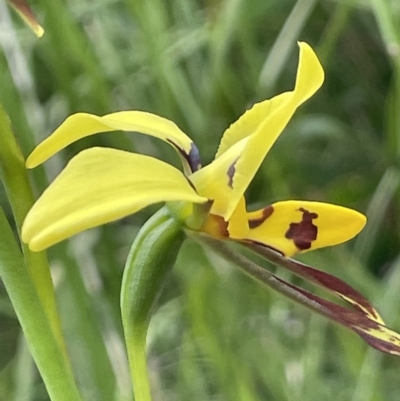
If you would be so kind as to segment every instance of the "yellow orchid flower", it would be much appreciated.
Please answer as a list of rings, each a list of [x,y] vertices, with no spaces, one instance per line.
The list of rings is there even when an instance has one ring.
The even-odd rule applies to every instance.
[[[156,115],[140,111],[126,111],[100,116],[84,113],[77,113],[67,118],[55,132],[35,148],[27,160],[26,167],[32,168],[40,164],[65,147],[77,140],[97,133],[121,130],[137,132],[158,138],[174,146],[181,158],[184,172],[155,158],[114,149],[97,147],[82,151],[73,158],[32,207],[23,224],[21,236],[33,251],[39,251],[82,231],[127,216],[155,203],[167,202],[167,209],[163,209],[142,228],[131,249],[124,275],[121,294],[121,305],[128,350],[131,356],[143,348],[142,321],[147,322],[150,308],[161,282],[164,259],[172,265],[179,250],[170,248],[177,232],[182,235],[180,221],[186,226],[188,234],[195,233],[197,240],[206,244],[240,267],[250,276],[328,318],[351,329],[372,346],[384,352],[400,355],[400,335],[387,327],[371,303],[358,292],[338,278],[291,259],[292,255],[344,242],[355,236],[366,224],[365,216],[356,211],[336,205],[318,202],[291,200],[274,203],[256,211],[247,212],[244,194],[264,158],[299,106],[314,94],[324,82],[324,72],[316,55],[308,44],[299,42],[300,56],[294,90],[256,104],[227,129],[222,138],[214,161],[202,169],[198,150],[192,141],[173,122]],[[237,240],[270,261],[327,290],[352,306],[348,308],[326,300],[281,279],[221,243],[223,239]],[[130,358],[135,373],[137,357]]]
[[[93,134],[118,130],[133,131],[159,138],[173,146],[178,152],[183,162],[184,173],[166,163],[151,157],[108,148],[93,148],[83,151],[73,158],[51,185],[47,188],[27,215],[22,230],[22,238],[33,251],[40,251],[79,232],[127,216],[153,203],[183,201],[195,214],[197,205],[210,205],[207,217],[200,226],[192,225],[190,219],[186,218],[188,228],[204,232],[216,238],[227,238],[265,245],[287,256],[327,246],[339,244],[354,237],[365,225],[366,218],[356,211],[327,203],[293,200],[278,202],[256,211],[247,213],[244,194],[264,158],[299,106],[314,94],[323,83],[324,73],[318,58],[308,44],[299,42],[300,54],[295,86],[293,90],[256,104],[227,129],[222,138],[214,161],[201,169],[199,154],[193,142],[173,122],[156,115],[140,111],[126,111],[109,114],[101,117],[92,114],[78,113],[71,116],[50,136],[35,148],[25,163],[29,169],[37,166],[74,141]]]

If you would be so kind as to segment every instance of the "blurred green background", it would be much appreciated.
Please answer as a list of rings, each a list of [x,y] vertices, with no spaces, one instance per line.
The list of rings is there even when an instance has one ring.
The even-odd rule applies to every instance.
[[[198,144],[204,163],[211,161],[224,129],[255,102],[293,88],[298,56],[297,40],[307,40],[319,55],[327,76],[323,88],[299,110],[267,158],[246,195],[252,209],[277,200],[294,199],[321,200],[352,207],[368,214],[369,222],[363,233],[350,243],[305,255],[300,259],[340,277],[365,294],[376,305],[390,327],[400,330],[399,186],[400,126],[400,3],[396,0],[101,0],[30,1],[47,33],[39,41],[9,7],[0,0],[0,100],[9,114],[25,155],[72,112],[85,111],[100,114],[127,109],[146,110],[174,120]],[[167,283],[149,331],[149,365],[155,401],[297,401],[398,401],[400,397],[400,359],[368,348],[360,338],[255,283],[221,259],[188,240]],[[89,401],[132,401],[119,312],[119,289],[125,258],[138,229],[156,208],[150,208],[135,216],[84,233],[49,250],[63,324],[80,387]],[[4,288],[0,280],[0,401],[43,401],[48,399],[30,356]],[[89,146],[102,145],[150,154],[179,166],[178,157],[164,143],[131,133],[110,133],[88,138],[76,143],[30,174],[38,195],[75,153]],[[309,284],[300,282],[305,288],[326,296]],[[8,211],[7,200],[1,188],[1,203]],[[276,272],[287,280],[295,280],[285,271]]]

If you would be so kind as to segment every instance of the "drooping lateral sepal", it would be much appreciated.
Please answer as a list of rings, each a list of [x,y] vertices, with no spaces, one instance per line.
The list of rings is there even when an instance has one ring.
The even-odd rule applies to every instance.
[[[383,324],[382,318],[372,304],[359,292],[342,280],[323,271],[315,269],[304,263],[283,256],[274,250],[263,245],[244,242],[244,245],[256,253],[262,256],[274,264],[290,271],[296,275],[325,289],[337,296],[351,305],[367,316],[370,319],[378,323]]]
[[[335,304],[287,282],[279,278],[277,278],[281,283],[289,288],[293,294],[298,295],[298,301],[311,309],[335,322],[352,330],[371,346],[379,351],[395,355],[400,356],[400,334],[387,327],[384,323],[372,319],[367,315],[358,310],[351,310],[343,306]]]
[[[400,334],[387,327],[379,316],[371,313],[368,301],[362,302],[362,307],[357,306],[351,302],[355,308],[351,309],[324,299],[292,284],[287,282],[261,267],[246,257],[238,253],[224,242],[220,241],[205,234],[197,233],[190,233],[194,239],[212,249],[217,253],[240,268],[243,272],[257,281],[262,283],[300,304],[325,317],[335,322],[352,330],[367,342],[371,346],[381,351],[395,355],[400,355]],[[272,258],[268,258],[277,266],[281,266],[281,260]],[[319,284],[324,283],[324,278]]]

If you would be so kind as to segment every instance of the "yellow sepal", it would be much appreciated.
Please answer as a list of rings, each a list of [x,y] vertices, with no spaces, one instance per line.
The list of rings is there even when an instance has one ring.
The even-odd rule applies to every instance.
[[[236,238],[246,238],[249,232],[249,228],[246,209],[246,205],[244,197],[242,197],[239,202],[238,206],[235,210],[231,217],[231,219],[227,222],[220,216],[214,214],[210,214],[204,223],[200,230],[214,237],[219,239]]]
[[[22,227],[22,240],[29,245],[31,250],[38,251],[50,246],[81,231],[130,215],[151,204],[166,201],[184,201],[196,203],[204,203],[209,200],[199,196],[182,173],[172,166],[151,157],[108,148],[91,148],[80,153],[72,160],[55,180],[44,192],[29,212]]]
[[[248,139],[247,137],[234,145],[218,158],[208,165],[202,168],[190,176],[189,178],[194,185],[199,194],[213,201],[213,204],[210,213],[215,215],[224,217],[231,201],[231,196],[233,189],[233,181],[236,174],[236,163],[247,143]]]
[[[176,124],[169,120],[151,113],[140,111],[122,111],[101,116],[85,113],[77,113],[70,116],[47,138],[35,148],[26,161],[27,168],[33,168],[42,163],[59,151],[74,142],[82,138],[99,133],[119,130],[137,132],[155,137],[165,141],[176,148],[179,152],[189,156],[192,149],[193,144],[192,140],[181,131]]]
[[[229,203],[223,215],[225,220],[229,219],[268,152],[290,120],[297,108],[317,91],[324,81],[324,73],[321,65],[316,55],[308,44],[299,42],[300,55],[295,87],[293,91],[282,94],[272,99],[265,106],[257,106],[254,111],[247,112],[243,118],[238,120],[238,128],[243,126],[255,132],[238,133],[240,130],[231,126],[224,136],[218,153],[223,155],[228,151],[222,152],[228,145],[247,135],[247,143],[235,165],[235,174],[233,178],[232,190],[229,196]],[[266,113],[263,118],[262,111]]]
[[[219,157],[227,150],[236,143],[245,138],[255,133],[262,122],[274,111],[286,103],[291,95],[290,91],[278,95],[274,97],[255,104],[226,129],[221,139],[215,158]]]

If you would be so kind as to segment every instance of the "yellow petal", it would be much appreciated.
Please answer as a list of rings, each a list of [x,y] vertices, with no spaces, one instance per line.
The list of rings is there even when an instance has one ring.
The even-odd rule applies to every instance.
[[[229,220],[228,227],[229,238],[239,238],[237,237],[243,238],[247,237],[249,232],[248,214],[246,211],[246,204],[245,199],[243,196],[239,201],[239,202],[234,212]]]
[[[326,203],[290,200],[275,203],[263,209],[248,213],[249,231],[246,238],[235,238],[248,240],[266,245],[280,252],[286,256],[291,256],[298,253],[342,243],[352,238],[361,231],[366,222],[365,216],[354,210]]]
[[[163,162],[148,156],[140,155],[109,148],[91,148],[80,153],[74,158],[70,162],[52,184],[48,187],[29,212],[22,227],[22,239],[33,251],[39,251],[75,234],[84,230],[115,220],[133,213],[151,204],[164,201],[184,201],[196,203],[205,203],[207,199],[200,197],[195,191],[182,173],[177,169]]]
[[[283,93],[272,98],[255,104],[248,110],[224,132],[220,142],[218,150],[215,157],[220,157],[223,153],[240,140],[249,136],[256,132],[257,129],[260,125],[272,112],[286,103],[291,95],[289,91],[288,93]]]
[[[227,209],[230,203],[233,190],[233,179],[235,175],[236,163],[240,155],[248,142],[248,137],[233,145],[233,146],[213,162],[197,171],[189,177],[191,181],[200,195],[208,198],[209,199],[214,201],[210,212],[211,214],[224,217]]]
[[[238,206],[232,215],[231,219],[227,222],[221,217],[214,214],[210,214],[203,225],[200,230],[201,231],[219,239],[238,238],[246,238],[248,234],[249,230],[248,218],[247,216],[245,199],[242,197],[239,202]]]
[[[263,106],[257,106],[254,112],[248,112],[249,117],[242,122],[239,118],[239,126],[248,125],[250,131],[245,134],[238,134],[239,130],[231,127],[231,131],[227,132],[220,149],[219,154],[228,146],[247,134],[248,141],[242,153],[235,164],[235,173],[233,177],[233,183],[228,206],[223,215],[225,220],[229,219],[248,186],[266,155],[289,121],[298,107],[316,92],[323,82],[324,76],[323,70],[317,57],[309,45],[299,42],[300,56],[295,87],[294,91],[282,94],[276,100],[272,99],[265,107],[267,113],[262,120]],[[253,128],[254,132],[250,132]]]
[[[151,113],[139,111],[123,111],[101,116],[85,113],[79,113],[69,116],[56,130],[56,131],[35,148],[28,158],[26,164],[28,168],[32,168],[42,163],[59,151],[75,141],[88,136],[99,133],[119,130],[126,131],[133,131],[152,136],[161,139],[174,146],[183,158],[185,163],[194,164],[199,163],[199,158],[197,150],[191,139],[182,132],[175,123],[169,120]],[[194,165],[194,170],[198,167]]]

